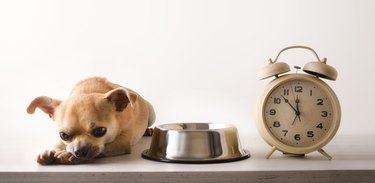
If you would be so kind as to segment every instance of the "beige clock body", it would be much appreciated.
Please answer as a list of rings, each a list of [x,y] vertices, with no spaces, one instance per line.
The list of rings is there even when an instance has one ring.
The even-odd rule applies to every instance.
[[[333,90],[324,82],[317,77],[305,74],[286,74],[276,78],[267,85],[259,97],[257,103],[257,126],[261,135],[267,143],[273,147],[272,151],[265,157],[269,158],[276,149],[284,153],[297,154],[306,154],[314,151],[318,151],[331,160],[331,157],[321,149],[333,138],[339,128],[341,115],[340,104]]]

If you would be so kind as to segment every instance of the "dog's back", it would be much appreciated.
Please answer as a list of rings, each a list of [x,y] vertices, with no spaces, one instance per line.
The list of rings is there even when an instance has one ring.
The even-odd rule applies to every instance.
[[[100,93],[107,93],[107,92],[120,87],[124,88],[127,90],[134,92],[134,91],[116,84],[110,82],[106,79],[102,77],[92,77],[83,80],[77,83],[71,92],[71,96],[79,94]],[[145,101],[146,102],[148,106],[149,114],[148,126],[151,126],[155,121],[155,112],[152,106],[149,102]]]
[[[116,88],[121,87],[120,85],[114,84],[108,81],[104,78],[100,77],[90,77],[92,78],[88,78],[77,83],[71,92],[71,95],[81,94],[98,93],[105,93]]]

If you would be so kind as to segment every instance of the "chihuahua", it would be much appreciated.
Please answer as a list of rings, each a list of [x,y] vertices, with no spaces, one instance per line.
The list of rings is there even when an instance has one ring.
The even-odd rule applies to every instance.
[[[145,132],[150,132],[147,128],[153,124],[155,120],[155,113],[152,105],[135,92],[129,89],[110,82],[103,78],[97,77],[93,77],[84,80],[76,84],[69,97],[63,101],[44,96],[36,97],[30,104],[27,109],[28,114],[33,114],[37,108],[46,113],[58,126],[60,139],[52,150],[48,150],[39,154],[37,158],[37,162],[42,165],[57,164],[77,164],[86,162],[97,157],[104,157],[113,156],[131,153],[131,147],[138,142]]]

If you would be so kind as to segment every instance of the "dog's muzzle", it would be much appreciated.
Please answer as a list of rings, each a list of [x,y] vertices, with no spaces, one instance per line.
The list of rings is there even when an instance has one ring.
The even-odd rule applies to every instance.
[[[91,145],[84,145],[86,146],[79,147],[75,147],[73,153],[73,154],[76,158],[85,159],[90,159],[95,157],[99,154],[98,153],[99,148],[96,147]]]

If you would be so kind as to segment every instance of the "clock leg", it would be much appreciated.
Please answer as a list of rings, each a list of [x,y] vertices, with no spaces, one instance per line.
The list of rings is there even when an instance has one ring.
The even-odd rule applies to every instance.
[[[272,154],[277,150],[275,146],[273,146],[270,152],[266,155],[266,159],[269,159]]]
[[[332,159],[332,157],[322,149],[319,149],[318,152],[320,153],[324,156],[330,160]]]

